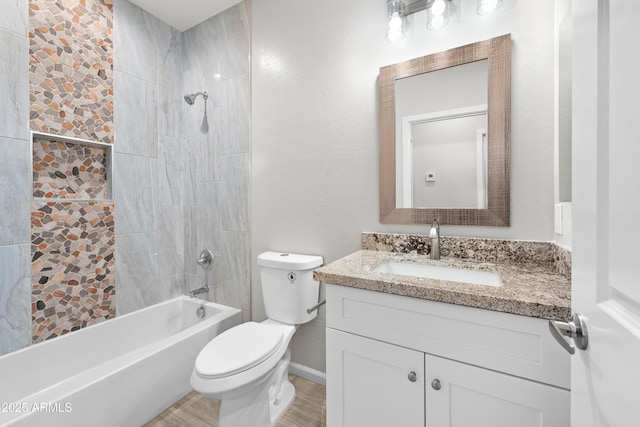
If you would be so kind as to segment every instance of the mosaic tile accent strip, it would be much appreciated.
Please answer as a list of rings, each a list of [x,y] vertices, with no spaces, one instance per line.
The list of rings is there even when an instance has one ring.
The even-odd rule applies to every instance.
[[[57,199],[55,198],[90,200],[98,199],[105,200],[110,198],[107,176],[107,159],[108,153],[106,147],[89,146],[61,141],[52,140],[34,135],[33,150],[33,198]]]
[[[31,202],[31,244],[32,284],[31,288],[32,342],[37,343],[115,317],[115,257],[114,204],[110,202]]]
[[[113,0],[30,0],[29,5],[30,73],[30,127],[34,131],[64,135],[109,143],[113,143],[113,42],[112,38]]]

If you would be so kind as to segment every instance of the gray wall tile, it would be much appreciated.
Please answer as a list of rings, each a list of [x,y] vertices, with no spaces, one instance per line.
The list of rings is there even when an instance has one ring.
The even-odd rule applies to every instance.
[[[29,141],[3,138],[0,137],[0,219],[0,245],[28,244],[30,240],[30,221],[29,202],[31,197],[30,178],[30,158]]]
[[[158,19],[126,0],[114,0],[114,69],[156,84],[157,75],[157,58],[158,46],[156,42]]]
[[[117,132],[114,150],[119,153],[133,154],[150,157],[157,157],[158,117],[156,88],[152,83],[115,70],[114,77],[114,103],[117,109],[114,119]]]
[[[31,321],[30,256],[30,245],[20,245],[18,246],[0,246],[0,355],[28,346],[31,342]]]
[[[122,234],[116,236],[116,281],[117,315],[122,315],[162,301],[167,293],[163,291],[159,283],[159,273],[157,247],[157,236],[155,232],[145,233]]]
[[[28,0],[0,0],[0,9],[2,12],[0,15],[0,28],[12,31],[22,36],[27,37],[28,17]]]
[[[241,155],[227,156],[221,157],[221,184],[220,201],[222,229],[226,231],[249,231],[249,216],[248,205],[249,189],[250,157],[247,153]]]
[[[114,198],[116,205],[116,234],[155,231],[155,180],[157,168],[157,160],[152,158],[116,153],[114,171]]]
[[[29,140],[29,127],[28,122],[29,116],[28,71],[28,39],[13,32],[4,29],[0,29],[0,66],[0,104],[0,136]]]
[[[180,206],[164,207],[158,209],[156,217],[157,224],[159,273],[160,277],[165,277],[178,275],[184,273],[184,266],[185,260],[184,256],[185,248],[185,229],[184,225],[185,221],[184,208]]]

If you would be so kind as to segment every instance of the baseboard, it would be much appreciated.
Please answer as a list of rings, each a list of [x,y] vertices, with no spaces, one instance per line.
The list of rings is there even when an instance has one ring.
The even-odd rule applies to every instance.
[[[289,368],[289,372],[293,374],[307,379],[314,382],[322,385],[326,385],[326,373],[322,372],[316,370],[300,364],[299,363],[291,362]]]

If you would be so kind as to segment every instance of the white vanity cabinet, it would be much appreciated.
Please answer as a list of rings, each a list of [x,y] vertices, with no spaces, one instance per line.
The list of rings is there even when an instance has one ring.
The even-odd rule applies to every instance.
[[[327,423],[329,427],[421,426],[434,427],[532,426],[561,427],[569,425],[570,394],[570,356],[551,338],[546,320],[327,284]]]

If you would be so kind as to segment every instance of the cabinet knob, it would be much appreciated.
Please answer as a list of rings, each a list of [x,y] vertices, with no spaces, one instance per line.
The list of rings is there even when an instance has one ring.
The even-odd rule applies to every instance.
[[[409,381],[414,382],[416,382],[417,378],[417,374],[413,371],[411,371],[408,375],[408,377]]]
[[[432,388],[437,391],[441,389],[441,384],[439,380],[438,379],[434,379],[431,383]]]

